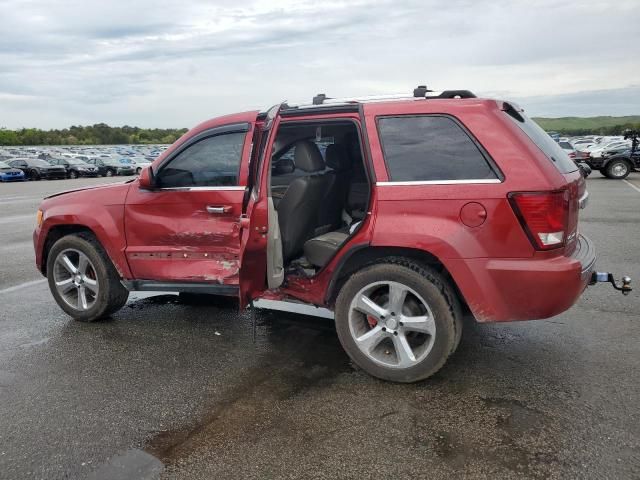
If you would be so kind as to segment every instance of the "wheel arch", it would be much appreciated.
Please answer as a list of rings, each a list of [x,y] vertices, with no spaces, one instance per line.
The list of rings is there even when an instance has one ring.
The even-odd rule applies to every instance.
[[[47,233],[42,250],[42,260],[40,268],[41,273],[45,276],[47,275],[47,265],[49,252],[54,244],[61,238],[70,235],[81,233],[86,233],[91,235],[99,241],[99,240],[95,232],[85,225],[75,224],[69,224],[67,225],[56,225],[51,227]]]
[[[342,256],[333,274],[327,290],[326,299],[326,305],[334,306],[336,299],[341,288],[351,274],[384,258],[403,258],[427,266],[434,268],[449,280],[464,308],[468,309],[467,303],[450,272],[439,258],[430,252],[416,248],[384,246],[370,246],[365,244],[353,247]]]

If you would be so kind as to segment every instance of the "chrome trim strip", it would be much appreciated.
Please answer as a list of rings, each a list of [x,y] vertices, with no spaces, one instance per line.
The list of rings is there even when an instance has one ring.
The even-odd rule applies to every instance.
[[[161,188],[155,189],[161,191],[243,191],[248,187],[244,186],[228,186],[210,187],[206,187],[202,186],[200,187],[177,187]]]
[[[403,186],[426,185],[447,185],[470,184],[497,184],[503,182],[499,179],[470,179],[468,180],[443,180],[421,181],[398,181],[376,182],[376,186]]]
[[[258,299],[253,302],[253,306],[256,308],[282,311],[302,314],[329,319],[334,319],[334,313],[331,311],[323,307],[317,307],[313,305],[304,303],[275,300],[265,299]]]
[[[586,207],[588,203],[589,196],[589,192],[587,191],[585,191],[585,192],[581,198],[579,200],[579,208],[582,209],[586,208]]]

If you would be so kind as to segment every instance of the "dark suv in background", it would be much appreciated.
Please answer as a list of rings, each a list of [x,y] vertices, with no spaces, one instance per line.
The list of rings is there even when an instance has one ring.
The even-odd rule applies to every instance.
[[[87,163],[79,159],[71,158],[52,158],[47,161],[52,165],[62,166],[65,170],[67,178],[90,177],[94,177],[98,176],[98,169],[94,166]]]
[[[130,161],[126,161],[122,159],[99,157],[101,158],[88,158],[87,163],[94,166],[98,171],[101,176],[109,177],[123,175],[135,175],[135,165]]]

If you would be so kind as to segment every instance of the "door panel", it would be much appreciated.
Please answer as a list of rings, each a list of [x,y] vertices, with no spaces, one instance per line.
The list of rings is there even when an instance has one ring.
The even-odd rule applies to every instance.
[[[240,255],[240,308],[245,308],[252,299],[261,295],[267,289],[267,283],[268,267],[277,267],[278,262],[268,262],[267,257],[268,253],[273,254],[278,250],[276,245],[269,246],[269,242],[279,241],[280,235],[272,229],[280,229],[276,219],[270,218],[269,211],[270,156],[279,124],[279,112],[282,105],[277,105],[268,111],[264,125],[254,139],[254,144],[262,147],[255,148],[252,160],[255,164],[255,177],[245,212],[245,218],[246,228],[242,228]],[[269,280],[273,285],[277,278]]]
[[[211,282],[238,285],[240,218],[245,186],[182,191],[151,191],[132,188],[128,196],[125,220],[127,239],[127,256],[131,271],[136,279]]]
[[[251,121],[217,126],[198,132],[172,148],[172,152],[154,164],[154,186],[149,189],[132,187],[127,197],[125,212],[126,254],[133,277],[138,280],[189,282],[206,282],[237,286],[239,281],[241,217],[246,188],[248,158],[251,151],[255,115]]]

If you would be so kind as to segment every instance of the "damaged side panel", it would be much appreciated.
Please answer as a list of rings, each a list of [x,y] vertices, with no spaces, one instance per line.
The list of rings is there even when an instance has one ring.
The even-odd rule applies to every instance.
[[[135,279],[149,279],[168,281],[208,282],[231,285],[238,285],[240,232],[239,218],[241,213],[244,187],[232,190],[178,191],[135,191],[128,197],[125,221],[127,244],[126,257]],[[210,207],[223,207],[214,210]]]

